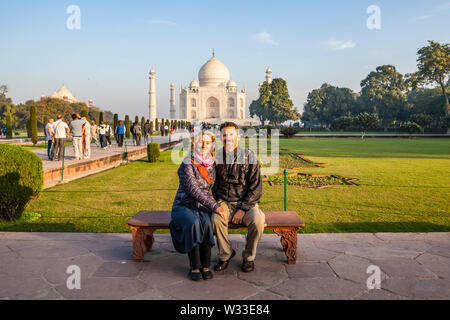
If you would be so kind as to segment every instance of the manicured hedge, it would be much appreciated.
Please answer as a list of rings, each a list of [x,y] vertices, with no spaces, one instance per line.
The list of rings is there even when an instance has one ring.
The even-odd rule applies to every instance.
[[[160,156],[160,145],[157,143],[151,143],[147,145],[147,149],[148,159],[151,163],[158,161],[158,160]]]
[[[0,221],[12,221],[20,218],[28,203],[38,196],[43,187],[43,166],[41,158],[36,155],[32,152],[25,149],[19,146],[7,145],[0,145]]]

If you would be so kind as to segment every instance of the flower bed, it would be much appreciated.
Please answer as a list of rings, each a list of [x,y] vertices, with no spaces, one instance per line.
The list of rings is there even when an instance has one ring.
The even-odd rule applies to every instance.
[[[319,189],[328,187],[337,186],[355,186],[357,185],[353,182],[357,179],[351,179],[342,177],[335,175],[317,175],[301,173],[292,173],[287,175],[287,184],[290,185]],[[284,185],[284,175],[271,175],[263,177],[263,181],[267,182],[272,186],[275,184],[280,185]]]
[[[289,169],[293,170],[303,168],[322,168],[329,164],[323,163],[317,163],[303,157],[303,155],[291,153],[280,153],[279,160],[279,167],[281,170],[284,169]],[[265,165],[263,167],[267,167],[271,165],[269,164]]]

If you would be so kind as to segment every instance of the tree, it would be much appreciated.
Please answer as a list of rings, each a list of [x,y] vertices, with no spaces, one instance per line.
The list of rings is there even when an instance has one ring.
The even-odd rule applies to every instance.
[[[145,117],[141,117],[141,127],[143,131],[144,129],[144,127],[146,122]]]
[[[379,120],[378,115],[376,114],[362,113],[356,117],[356,121],[361,128],[362,130],[362,136],[361,138],[363,139],[367,129],[371,128],[375,128],[378,126]]]
[[[413,76],[413,86],[416,86],[420,84],[437,84],[441,87],[444,102],[447,112],[450,112],[449,107],[449,99],[446,91],[446,87],[450,78],[450,44],[446,43],[441,44],[440,42],[428,41],[429,45],[421,48],[417,52],[418,56],[417,63],[418,71]]]
[[[155,131],[159,131],[160,127],[159,129],[159,125],[158,118],[155,118],[155,124],[154,129]]]
[[[130,120],[128,115],[126,115],[125,118],[125,127],[126,131],[125,134],[126,138],[130,138]]]
[[[136,114],[135,118],[135,122],[138,122],[139,124],[139,118]]]
[[[87,108],[83,108],[81,112],[81,117],[86,117],[87,120],[89,120],[88,116],[88,112]]]
[[[266,80],[262,85],[259,90],[260,95],[258,99],[252,102],[249,109],[251,117],[256,116],[260,119],[261,122],[264,126],[265,121],[269,120],[274,123],[277,127],[283,122],[290,120],[297,120],[301,117],[290,98],[287,86],[287,82],[281,78],[276,78],[269,84]]]
[[[385,131],[387,131],[387,127],[396,119],[398,118],[400,112],[406,103],[406,94],[407,86],[403,77],[403,75],[396,71],[395,67],[391,65],[384,65],[376,68],[376,71],[372,71],[365,79],[361,81],[361,93],[362,103],[364,103],[375,110],[382,122]]]
[[[44,136],[46,136],[45,126],[48,122],[48,117],[46,116],[44,116],[44,122],[43,120],[44,126]]]
[[[341,132],[352,125],[355,121],[356,120],[352,117],[348,116],[342,116],[333,120],[333,122],[332,127],[336,129],[341,131]]]
[[[435,128],[439,128],[441,118],[445,116],[446,114],[445,104],[442,98],[441,92],[440,88],[436,87],[431,89],[427,88],[422,88],[414,89],[408,96],[408,102],[412,104],[411,114],[423,114],[431,116],[434,120]]]
[[[424,129],[430,125],[432,123],[433,119],[430,115],[427,115],[422,113],[420,114],[414,114],[409,118],[410,122],[415,123],[421,126],[422,128],[422,132],[424,132]]]
[[[37,127],[37,123],[36,106],[34,105],[32,105],[30,109],[30,121],[31,137],[33,145],[36,145],[37,143],[38,136]]]
[[[441,89],[446,113],[450,115],[450,109],[448,96],[446,91],[446,87],[450,78],[450,45],[447,43],[441,43],[433,41],[428,41],[429,45],[421,48],[417,51],[418,59],[417,58],[418,66],[418,71],[411,76],[412,80],[412,86],[415,87],[421,84],[438,84]],[[450,134],[450,131],[446,132]]]
[[[99,125],[101,121],[104,121],[104,116],[103,112],[100,112],[99,115],[99,123],[98,121]]]
[[[442,118],[442,127],[445,129],[450,129],[450,115],[446,115],[446,116]]]
[[[310,114],[306,114],[308,119],[317,119],[321,125],[325,125],[328,129],[333,122],[334,119],[352,114],[355,108],[356,100],[356,94],[351,89],[335,87],[325,83],[320,88],[312,91],[308,94],[307,101],[305,105],[305,113],[310,111]]]
[[[269,107],[270,112],[269,116],[269,120],[275,123],[277,127],[283,122],[290,120],[297,120],[301,117],[297,110],[294,106],[292,101],[289,95],[287,86],[287,82],[281,78],[277,78],[272,80],[271,87],[271,93]]]
[[[8,139],[12,139],[12,119],[11,113],[8,113],[6,116],[6,138]]]
[[[414,133],[419,133],[423,132],[423,128],[418,124],[414,122],[406,122],[403,126],[410,134],[410,135]]]

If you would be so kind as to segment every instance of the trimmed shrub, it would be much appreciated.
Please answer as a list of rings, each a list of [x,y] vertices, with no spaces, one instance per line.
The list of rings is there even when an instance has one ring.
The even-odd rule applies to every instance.
[[[417,133],[421,133],[423,132],[423,128],[418,124],[414,122],[406,122],[403,126],[410,134]]]
[[[36,145],[38,140],[37,123],[36,105],[32,105],[30,108],[30,119],[31,125],[30,123],[31,133],[31,138],[33,145]]]
[[[12,139],[12,124],[11,113],[8,113],[6,116],[6,138],[8,139]]]
[[[117,125],[119,121],[118,119],[118,115],[116,112],[114,115],[113,123],[114,127],[113,128],[114,132],[115,132]]]
[[[130,138],[130,119],[128,115],[127,116],[126,114],[124,123],[125,125],[125,136],[126,138]]]
[[[281,133],[286,137],[289,138],[294,136],[298,131],[296,128],[292,127],[285,127],[281,129]]]
[[[148,161],[152,163],[157,162],[160,156],[160,145],[157,143],[153,143],[155,142],[148,144],[147,147]]]
[[[0,221],[12,221],[20,218],[23,212],[30,201],[36,198],[43,187],[43,166],[41,158],[35,154],[19,146],[9,145],[0,145]]]

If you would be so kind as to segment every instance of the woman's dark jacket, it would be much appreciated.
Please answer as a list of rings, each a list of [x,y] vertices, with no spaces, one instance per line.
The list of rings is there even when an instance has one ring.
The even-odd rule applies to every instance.
[[[190,161],[190,157],[186,157],[185,159],[178,169],[179,182],[179,186],[173,205],[181,205],[186,206],[192,209],[206,209],[206,211],[214,212],[219,206],[215,199],[213,197],[211,191],[214,184],[216,175],[214,166],[207,168],[211,182],[210,184],[203,178],[195,165]]]

